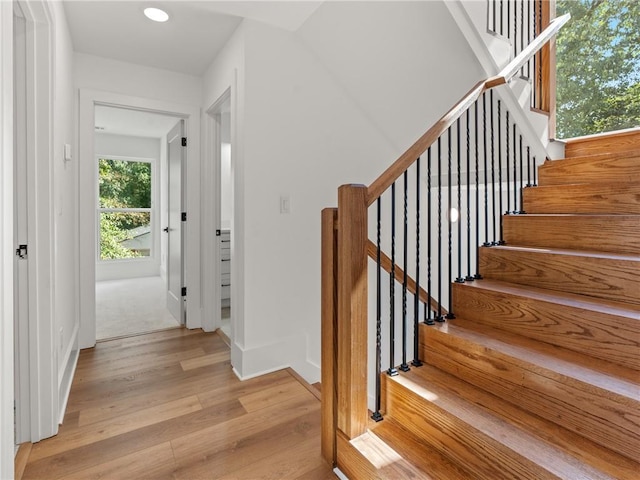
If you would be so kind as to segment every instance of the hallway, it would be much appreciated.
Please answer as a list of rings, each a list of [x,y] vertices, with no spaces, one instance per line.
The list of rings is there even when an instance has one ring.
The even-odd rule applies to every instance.
[[[229,348],[217,334],[197,330],[173,329],[160,332],[101,342],[94,348],[81,352],[64,422],[57,436],[33,445],[25,466],[16,466],[24,469],[23,479],[82,479],[99,478],[116,479],[165,478],[188,479],[253,479],[257,478],[290,479],[329,479],[334,477],[329,466],[320,458],[320,404],[312,387],[298,382],[291,370],[283,370],[240,383],[230,367]]]

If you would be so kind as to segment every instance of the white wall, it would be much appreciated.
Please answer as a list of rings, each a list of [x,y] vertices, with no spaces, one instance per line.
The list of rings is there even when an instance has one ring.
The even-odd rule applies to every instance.
[[[164,218],[166,210],[161,210],[160,187],[164,182],[161,177],[162,164],[160,138],[127,136],[96,132],[94,139],[94,148],[96,156],[110,156],[152,160],[152,201],[155,208],[152,217],[152,223],[154,243],[152,247],[152,256],[147,258],[131,259],[120,261],[96,261],[96,281],[160,275],[161,251],[160,247],[161,227],[165,222]]]
[[[78,220],[77,186],[78,182],[78,170],[77,153],[70,162],[64,161],[64,144],[73,146],[75,142],[74,127],[73,65],[74,61],[72,44],[63,7],[58,1],[51,4],[54,20],[54,68],[53,161],[54,245],[54,278],[52,284],[54,292],[54,319],[58,353],[58,383],[60,402],[59,409],[63,413],[77,354],[77,336],[79,325],[78,302],[78,238],[76,231]]]
[[[13,2],[0,2],[0,233],[0,376],[1,380],[0,385],[0,478],[13,478],[14,470],[14,414],[13,403],[14,399],[13,332],[13,264],[14,260],[13,239],[13,65]]]
[[[243,315],[239,320],[243,333],[242,362],[233,364],[246,377],[289,364],[310,381],[318,380],[320,359],[320,212],[323,207],[337,205],[337,186],[346,183],[369,183],[481,78],[482,70],[441,2],[396,3],[392,2],[325,2],[297,33],[290,33],[255,22],[244,21],[244,131],[239,142],[243,148],[244,175],[233,184],[242,183],[244,206],[233,219],[244,224],[243,281]],[[280,215],[279,202],[281,194],[290,196],[292,213]]]
[[[147,67],[76,52],[75,55],[74,76],[76,87],[81,88],[87,88],[139,97],[156,99],[181,104],[200,106],[202,98],[202,79],[198,77],[155,68]]]

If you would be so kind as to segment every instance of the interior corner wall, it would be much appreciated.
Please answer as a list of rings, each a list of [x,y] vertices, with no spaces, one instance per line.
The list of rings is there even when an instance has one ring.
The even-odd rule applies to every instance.
[[[369,184],[481,78],[483,71],[442,2],[325,2],[296,34],[255,22],[245,21],[244,196],[244,327],[243,376],[254,376],[258,367],[266,371],[288,363],[310,381],[319,379],[320,346],[320,209],[337,204],[337,187],[347,183]],[[280,213],[280,197],[290,198],[291,213]]]

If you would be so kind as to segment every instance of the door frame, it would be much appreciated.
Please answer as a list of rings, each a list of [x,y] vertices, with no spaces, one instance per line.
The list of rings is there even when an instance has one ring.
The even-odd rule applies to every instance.
[[[53,279],[55,275],[53,236],[54,232],[53,193],[53,163],[54,59],[55,43],[53,12],[50,4],[42,0],[19,0],[8,4],[19,9],[26,22],[25,43],[25,121],[17,138],[26,138],[25,160],[27,165],[28,226],[30,247],[28,253],[28,296],[29,312],[27,317],[26,335],[10,336],[21,358],[29,361],[20,361],[14,373],[22,388],[14,392],[16,402],[26,406],[28,412],[20,415],[18,440],[35,442],[57,434],[60,415],[58,352],[55,331]],[[2,288],[12,293],[16,286],[13,282],[13,288]],[[8,232],[13,232],[13,223]],[[13,185],[10,191],[13,197]]]
[[[203,328],[201,301],[200,228],[201,209],[200,204],[200,110],[196,107],[157,100],[89,89],[79,89],[78,151],[79,155],[79,279],[80,320],[79,348],[89,348],[96,345],[95,264],[97,244],[95,229],[95,219],[97,192],[94,180],[97,173],[94,158],[95,106],[98,105],[157,113],[185,120],[185,134],[188,138],[185,169],[186,173],[183,183],[185,187],[185,208],[188,214],[185,230],[186,242],[182,245],[186,273],[185,280],[189,293],[186,300],[187,314],[186,328]]]
[[[14,260],[13,235],[13,143],[14,139],[13,132],[13,6],[11,2],[0,2],[0,376],[1,380],[0,385],[0,478],[13,478],[14,472],[14,381],[13,289],[13,264]]]

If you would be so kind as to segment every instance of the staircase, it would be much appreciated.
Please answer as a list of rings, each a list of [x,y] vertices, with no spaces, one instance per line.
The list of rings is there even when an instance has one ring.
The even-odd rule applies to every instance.
[[[420,357],[424,365],[393,377],[381,374],[383,422],[371,423],[367,432],[351,441],[338,434],[338,465],[349,478],[503,479],[639,479],[640,471],[640,130],[572,141],[568,144],[564,160],[548,161],[539,168],[539,186],[523,189],[524,214],[503,216],[504,245],[478,248],[481,280],[453,284],[453,308],[456,318],[431,326],[420,324]]]

